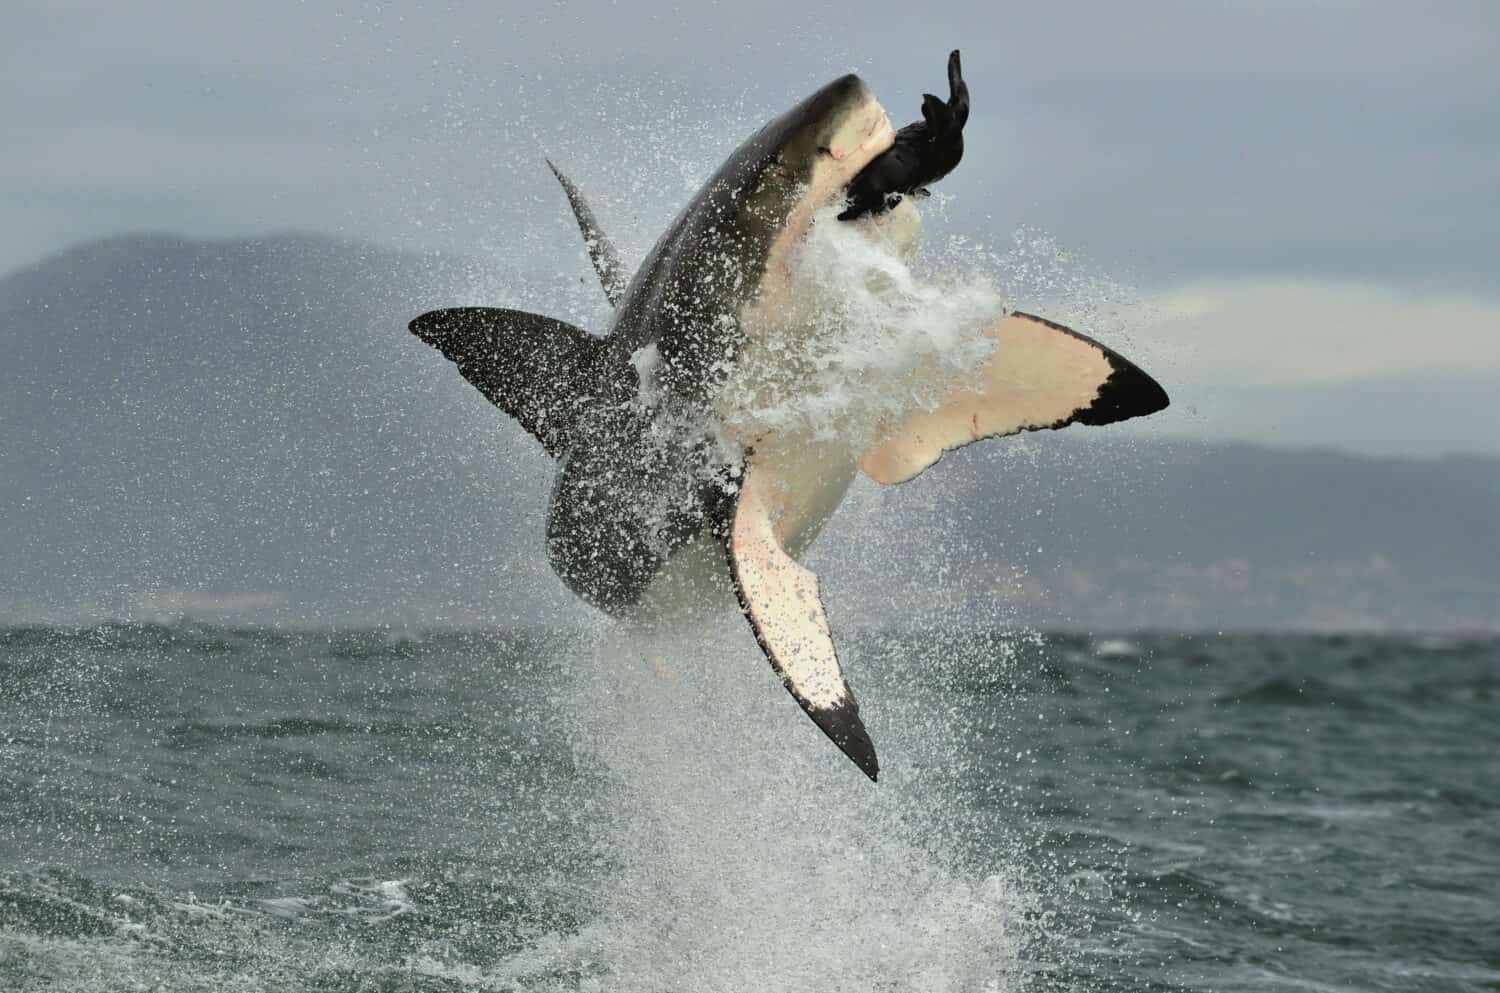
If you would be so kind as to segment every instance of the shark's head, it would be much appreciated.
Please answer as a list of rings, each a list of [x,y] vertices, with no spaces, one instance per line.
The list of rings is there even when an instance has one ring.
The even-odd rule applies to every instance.
[[[886,113],[862,79],[851,73],[834,80],[762,128],[731,157],[720,174],[744,197],[732,206],[738,228],[756,234],[755,245],[764,249],[765,259],[743,259],[772,277],[784,265],[786,252],[806,234],[816,210],[840,201],[850,183],[870,162],[892,145],[895,136]]]
[[[864,82],[857,75],[849,74],[832,81],[762,128],[741,150],[750,153],[744,165],[758,171],[759,190],[769,198],[763,205],[775,211],[794,208],[807,199],[817,201],[816,206],[827,205],[868,163],[891,145],[895,137],[886,113]]]
[[[729,345],[723,329],[751,325],[780,308],[792,253],[805,237],[819,208],[843,202],[850,182],[894,141],[894,133],[884,110],[861,78],[850,73],[828,83],[747,138],[712,176],[658,242],[625,295],[615,326],[615,336],[626,352],[658,342],[663,360],[662,384],[675,394],[701,397],[718,378]]]

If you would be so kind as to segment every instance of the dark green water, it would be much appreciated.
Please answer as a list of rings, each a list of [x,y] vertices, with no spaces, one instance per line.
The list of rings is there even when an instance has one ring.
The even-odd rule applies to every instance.
[[[733,624],[722,633],[659,644],[614,631],[485,635],[295,634],[182,626],[0,631],[0,990],[591,990],[610,991],[1287,990],[1500,991],[1500,641],[1282,637],[1044,637],[869,632],[846,638],[845,657],[886,770],[878,787],[863,780],[801,715]]]

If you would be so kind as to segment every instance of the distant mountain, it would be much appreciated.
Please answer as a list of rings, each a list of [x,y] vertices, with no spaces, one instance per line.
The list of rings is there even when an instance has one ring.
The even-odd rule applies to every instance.
[[[86,245],[0,280],[0,505],[0,597],[14,614],[143,613],[245,608],[312,619],[387,615],[439,621],[502,618],[565,600],[541,559],[541,513],[547,484],[545,460],[433,352],[406,332],[406,322],[423,308],[484,300],[522,304],[540,298],[580,316],[599,291],[576,280],[507,277],[476,263],[407,255],[306,236],[220,243],[132,236]]]
[[[551,468],[539,449],[404,329],[411,315],[434,306],[482,302],[528,307],[599,329],[608,317],[585,270],[567,277],[511,275],[479,262],[417,256],[313,237],[213,242],[134,236],[81,246],[0,281],[0,619],[178,616],[257,621],[482,624],[584,616],[545,565],[541,530]],[[930,474],[892,491],[861,483],[817,550],[833,613],[847,619],[990,616],[995,608],[1024,623],[1107,629],[1153,627],[1500,628],[1500,459],[1379,460],[1324,453],[1135,442],[1088,431],[1038,434],[950,455]]]
[[[1042,433],[951,453],[930,477],[872,496],[869,523],[891,517],[912,522],[912,530],[875,553],[888,561],[903,554],[916,566],[870,587],[909,604],[923,596],[976,610],[999,599],[1018,620],[1037,625],[1094,629],[1498,630],[1500,625],[1500,459],[1465,457],[1401,460],[1312,451],[1283,451],[1250,446],[1142,442],[1107,436],[1092,444],[1083,436]],[[847,556],[847,535],[875,530],[854,517],[831,534]]]

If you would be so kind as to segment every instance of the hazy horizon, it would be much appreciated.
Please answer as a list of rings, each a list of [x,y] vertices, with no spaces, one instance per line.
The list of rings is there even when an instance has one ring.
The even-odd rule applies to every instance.
[[[608,314],[589,274],[522,274],[479,261],[305,237],[204,242],[156,236],[91,243],[0,280],[0,331],[12,360],[0,368],[0,505],[10,508],[0,540],[0,619],[189,616],[207,619],[488,626],[587,617],[546,565],[543,519],[554,468],[538,445],[404,328],[413,310],[476,299],[535,306],[597,329]],[[1500,588],[1493,507],[1500,490],[1500,458],[1375,457],[1196,439],[1166,443],[1123,425],[1006,438],[945,457],[942,468],[899,488],[857,485],[813,551],[839,618],[910,616],[1001,618],[1037,627],[1190,629],[1461,630],[1493,628]],[[885,535],[874,558],[860,536],[873,527]]]

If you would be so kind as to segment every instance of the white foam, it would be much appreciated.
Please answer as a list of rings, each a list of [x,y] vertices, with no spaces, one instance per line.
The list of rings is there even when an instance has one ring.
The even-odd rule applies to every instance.
[[[1021,919],[1033,903],[1026,886],[993,851],[979,870],[967,864],[947,816],[961,798],[939,795],[942,778],[917,774],[925,764],[958,762],[954,715],[938,707],[910,724],[882,721],[901,707],[899,699],[866,706],[872,730],[891,761],[883,783],[873,786],[808,721],[772,675],[739,618],[727,614],[698,634],[642,634],[612,626],[575,662],[578,741],[583,761],[605,767],[610,783],[598,851],[612,875],[595,895],[595,914],[578,932],[545,935],[490,976],[527,990],[604,989],[626,993],[681,989],[727,993],[804,990],[933,992],[1011,989],[1021,984],[1020,950],[1029,928]]]
[[[970,380],[990,356],[995,343],[981,332],[1005,312],[999,293],[980,272],[951,270],[940,276],[921,276],[907,261],[909,242],[888,236],[887,228],[867,221],[839,222],[835,206],[819,212],[809,235],[791,259],[791,307],[776,327],[755,327],[726,384],[721,407],[741,438],[769,432],[847,441],[852,454],[864,450],[881,422],[895,422],[917,409],[931,409],[946,390]]]

